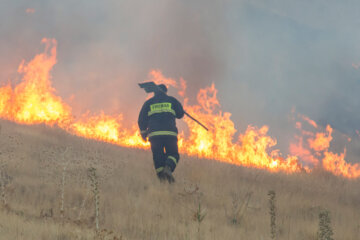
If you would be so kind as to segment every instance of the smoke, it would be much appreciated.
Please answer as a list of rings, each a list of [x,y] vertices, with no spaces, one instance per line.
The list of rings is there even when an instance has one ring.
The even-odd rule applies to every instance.
[[[146,96],[138,87],[136,83],[144,81],[151,69],[161,69],[166,75],[177,79],[183,77],[190,84],[189,93],[194,96],[200,87],[204,87],[219,79],[223,78],[226,53],[226,34],[225,12],[220,1],[201,1],[194,3],[173,0],[149,1],[48,1],[36,0],[34,1],[5,1],[6,8],[1,8],[1,23],[8,22],[1,26],[1,35],[6,37],[2,42],[2,51],[6,52],[1,58],[1,64],[6,69],[12,69],[13,72],[3,72],[1,79],[11,78],[22,58],[28,59],[40,49],[39,41],[44,37],[55,38],[58,42],[58,62],[53,71],[53,83],[59,94],[69,100],[77,112],[81,113],[82,108],[96,111],[103,109],[112,112],[126,111],[133,119]],[[11,55],[12,68],[3,64],[9,61],[6,56]]]
[[[360,100],[357,96],[360,89],[358,80],[360,72],[351,65],[359,61],[359,36],[356,25],[360,23],[356,17],[360,4],[355,1],[349,1],[345,4],[335,1],[259,1],[244,1],[242,5],[231,9],[228,15],[233,17],[230,22],[232,26],[237,26],[237,31],[231,31],[231,43],[230,47],[234,51],[229,53],[231,61],[228,72],[232,74],[230,81],[222,86],[219,90],[219,97],[223,91],[229,93],[224,96],[223,102],[235,102],[230,107],[234,119],[241,119],[245,122],[259,125],[270,124],[270,134],[277,137],[284,148],[291,140],[294,123],[286,117],[294,106],[296,111],[309,116],[324,127],[328,124],[332,125],[336,130],[349,135],[354,139],[360,116],[356,110],[360,105]],[[236,96],[229,94],[237,90]]]
[[[66,99],[78,115],[88,109],[95,111],[104,110],[109,113],[125,112],[124,118],[131,122],[136,121],[138,112],[146,96],[138,87],[136,83],[146,80],[151,69],[161,69],[164,75],[175,79],[184,78],[187,82],[187,94],[193,102],[198,90],[214,82],[219,91],[218,96],[223,110],[232,113],[232,118],[239,130],[244,130],[250,124],[260,126],[265,124],[270,126],[270,134],[278,139],[282,149],[287,149],[295,128],[290,116],[293,108],[324,126],[331,124],[335,130],[346,134],[355,139],[360,119],[358,93],[360,89],[359,80],[360,70],[352,66],[360,61],[360,50],[358,28],[359,24],[358,11],[360,4],[355,1],[297,1],[281,0],[268,2],[264,0],[254,1],[209,0],[191,1],[163,0],[152,1],[108,0],[50,1],[40,0],[3,0],[0,12],[0,82],[18,81],[17,68],[22,59],[28,60],[41,50],[40,40],[44,37],[55,38],[58,42],[58,62],[53,71],[53,85],[59,95]],[[175,90],[169,89],[170,94],[175,94]]]

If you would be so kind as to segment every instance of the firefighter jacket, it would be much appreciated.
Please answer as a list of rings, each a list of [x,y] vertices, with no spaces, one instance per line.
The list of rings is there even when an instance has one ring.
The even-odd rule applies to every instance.
[[[155,95],[144,103],[140,112],[138,120],[138,124],[141,132],[141,134],[146,134],[150,138],[154,136],[164,135],[168,135],[177,136],[178,131],[176,125],[175,118],[181,119],[184,115],[184,111],[181,104],[176,98],[169,96],[165,93],[156,93]]]

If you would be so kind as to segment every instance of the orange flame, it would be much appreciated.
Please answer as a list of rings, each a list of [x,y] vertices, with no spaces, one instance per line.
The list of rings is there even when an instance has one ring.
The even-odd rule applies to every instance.
[[[318,166],[319,160],[315,157],[314,157],[310,150],[306,149],[306,147],[304,147],[303,138],[304,137],[295,136],[295,138],[297,141],[297,143],[291,143],[289,149],[290,147],[290,153],[295,156],[297,156],[307,163],[309,163],[316,166],[317,164]]]
[[[185,97],[185,94],[187,86],[186,81],[182,78],[180,78],[180,89],[178,93],[181,97]]]
[[[85,114],[81,119],[76,122],[72,123],[70,127],[71,132],[83,137],[88,138],[109,142],[123,146],[130,147],[135,147],[144,148],[150,145],[149,143],[145,143],[142,139],[140,135],[135,126],[130,130],[124,129],[121,122],[123,118],[122,115],[114,116],[110,116],[106,115],[102,112],[99,116],[89,116],[89,113]]]
[[[296,127],[302,132],[302,136],[295,136],[299,143],[295,144],[293,142],[290,146],[290,152],[294,155],[299,157],[309,163],[316,165],[320,162],[319,159],[321,159],[321,162],[324,169],[333,173],[333,174],[350,178],[356,178],[360,177],[360,164],[354,164],[346,163],[345,159],[346,155],[346,150],[344,150],[344,153],[337,154],[330,151],[330,144],[333,138],[332,135],[333,130],[330,125],[326,126],[325,132],[320,132],[314,133],[302,130],[302,124],[296,123]],[[320,128],[316,123],[316,122],[305,116],[299,115],[299,117],[310,125],[316,128]],[[303,139],[308,137],[307,141],[308,145],[304,147]],[[346,136],[346,137],[348,141],[348,137]]]
[[[315,128],[317,128],[317,123],[313,120],[306,116],[302,115],[300,115],[302,119]]]
[[[302,130],[303,125],[300,121],[296,121],[296,126],[301,132],[303,136],[295,137],[299,143],[290,145],[290,151],[293,155],[282,157],[279,150],[274,148],[278,142],[267,134],[269,129],[267,125],[259,128],[252,126],[248,126],[245,132],[235,136],[237,131],[231,117],[231,113],[221,111],[219,102],[217,98],[217,90],[213,83],[211,86],[200,90],[197,96],[197,104],[190,106],[188,98],[184,98],[184,107],[188,113],[210,128],[208,132],[189,118],[184,119],[188,127],[188,135],[183,132],[179,134],[179,147],[182,152],[192,156],[197,156],[203,158],[208,158],[233,164],[266,169],[273,172],[282,171],[289,173],[303,171],[310,171],[309,167],[300,165],[299,158],[316,165],[322,157],[323,168],[336,174],[351,178],[360,177],[360,168],[358,164],[351,165],[345,162],[345,153],[338,155],[328,151],[332,137],[332,128],[327,125],[325,134]],[[43,39],[42,41],[45,45],[45,52],[37,55],[28,63],[23,62],[17,71],[23,75],[22,80],[14,89],[8,84],[0,89],[0,117],[24,124],[33,124],[44,123],[50,125],[57,125],[73,134],[84,137],[109,142],[127,147],[148,148],[150,143],[142,141],[136,123],[130,128],[124,127],[122,123],[123,119],[122,114],[111,116],[102,112],[98,115],[88,113],[76,120],[73,116],[70,107],[59,97],[55,95],[55,91],[51,86],[51,77],[50,72],[56,61],[56,39]],[[179,85],[173,78],[167,78],[158,70],[152,70],[149,74],[149,80],[177,88],[180,96],[185,96],[186,82],[181,77]],[[301,120],[318,129],[316,122],[307,117],[299,115]]]
[[[174,79],[170,78],[165,78],[160,70],[151,70],[149,73],[149,77],[148,81],[153,81],[157,84],[164,84],[168,87],[171,86],[176,88],[177,87],[177,83]]]
[[[345,159],[346,153],[346,148],[343,153],[337,154],[330,152],[324,152],[323,166],[325,170],[329,171],[336,175],[349,177],[350,178],[356,178],[360,177],[360,165],[358,164],[352,164],[346,163]]]
[[[210,87],[200,90],[197,97],[199,105],[190,106],[185,105],[186,111],[204,124],[211,127],[209,131],[205,131],[202,127],[189,119],[185,119],[190,131],[189,138],[183,141],[179,147],[189,155],[196,155],[200,157],[214,159],[234,164],[266,169],[270,171],[275,171],[296,172],[303,170],[296,157],[290,156],[285,159],[279,156],[278,150],[269,150],[276,145],[276,141],[267,135],[268,127],[264,126],[259,129],[250,125],[244,134],[240,134],[237,141],[233,142],[236,131],[234,124],[230,119],[231,113],[219,111],[220,104],[216,96],[217,92],[214,83]]]
[[[316,135],[315,139],[308,139],[309,146],[316,151],[322,151],[329,148],[330,146],[330,142],[332,141],[332,137],[331,135],[333,130],[332,129],[328,124],[326,128],[326,133],[316,133]]]
[[[44,123],[51,125],[58,124],[61,126],[66,126],[71,117],[71,108],[62,102],[61,98],[54,95],[55,90],[51,87],[50,78],[50,71],[56,62],[56,40],[47,39],[43,39],[42,42],[45,43],[45,53],[37,55],[27,64],[21,63],[17,71],[24,74],[22,82],[16,86],[14,91],[9,84],[1,89],[1,95],[0,100],[1,106],[0,113],[0,117],[18,122],[31,124]]]

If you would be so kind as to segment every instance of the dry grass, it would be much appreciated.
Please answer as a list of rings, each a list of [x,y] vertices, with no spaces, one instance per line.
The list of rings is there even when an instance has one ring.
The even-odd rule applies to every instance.
[[[109,144],[82,139],[67,134],[60,130],[42,126],[21,126],[1,120],[2,129],[0,136],[0,170],[11,176],[11,182],[5,186],[6,205],[2,204],[0,212],[0,239],[95,239],[95,222],[94,199],[87,172],[88,168],[95,167],[98,178],[100,200],[99,213],[99,227],[104,230],[97,237],[101,239],[172,239],[248,239],[265,240],[270,239],[270,223],[268,195],[269,190],[276,191],[276,239],[301,240],[316,240],[320,210],[325,209],[331,211],[331,225],[334,232],[334,239],[349,240],[359,239],[360,233],[360,180],[347,180],[319,171],[309,174],[274,174],[258,170],[239,167],[212,161],[183,156],[175,173],[176,183],[171,186],[159,182],[155,176],[150,151],[123,148]],[[66,164],[66,181],[63,181],[64,164]],[[206,214],[199,224],[199,214]],[[60,217],[62,202],[64,217]],[[61,156],[67,148],[66,156]]]

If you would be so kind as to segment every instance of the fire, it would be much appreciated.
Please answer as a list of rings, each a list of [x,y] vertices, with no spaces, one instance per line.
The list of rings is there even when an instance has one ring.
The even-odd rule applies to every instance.
[[[164,84],[168,87],[171,86],[179,89],[178,94],[183,97],[185,97],[185,93],[187,85],[186,86],[186,81],[182,78],[180,78],[180,86],[174,79],[165,77],[160,70],[151,70],[148,75],[148,80],[146,81],[152,81],[156,83],[157,84]]]
[[[58,124],[61,126],[66,126],[71,117],[71,109],[58,97],[54,94],[55,90],[51,86],[50,77],[50,71],[56,62],[56,41],[49,39],[43,39],[42,42],[45,43],[45,53],[36,55],[34,59],[27,64],[23,63],[22,62],[17,71],[23,75],[23,81],[13,89],[11,88],[10,84],[0,89],[1,94],[0,99],[1,106],[0,111],[0,117],[22,123],[32,124],[45,123],[51,125]]]
[[[328,125],[325,132],[304,131],[302,125],[307,124],[318,131],[320,127],[308,117],[299,115],[299,119],[296,123],[296,128],[300,131],[301,135],[295,138],[297,142],[290,145],[291,156],[283,157],[276,147],[277,141],[268,135],[269,126],[256,127],[249,125],[244,133],[237,133],[234,123],[231,119],[231,113],[222,111],[220,103],[217,97],[217,90],[214,84],[199,91],[197,98],[197,104],[191,105],[189,100],[186,96],[186,82],[182,77],[178,83],[175,79],[165,77],[160,70],[152,70],[149,74],[149,81],[166,84],[177,89],[179,94],[183,98],[185,110],[191,115],[210,128],[208,132],[186,116],[184,119],[188,127],[187,133],[181,132],[179,136],[179,147],[181,152],[191,156],[212,159],[233,164],[264,169],[274,172],[282,171],[289,173],[312,170],[307,166],[303,166],[300,161],[310,164],[317,165],[321,162],[324,169],[335,174],[351,178],[360,177],[360,168],[358,164],[351,165],[345,161],[345,153],[338,154],[328,151],[332,140],[332,128]],[[22,81],[13,88],[9,83],[0,89],[0,117],[24,124],[36,124],[43,123],[51,126],[56,125],[73,134],[83,137],[112,143],[127,147],[144,148],[149,148],[149,144],[141,139],[136,123],[130,128],[124,127],[122,114],[108,115],[102,112],[98,115],[88,112],[77,119],[73,116],[71,108],[61,98],[56,95],[56,91],[51,87],[51,70],[56,63],[56,39],[42,39],[45,46],[44,52],[35,56],[30,62],[20,64],[18,71],[22,76]]]
[[[157,84],[164,84],[168,87],[171,86],[177,88],[177,83],[174,79],[170,78],[166,78],[162,73],[160,70],[151,70],[149,73],[149,77],[148,81],[153,81]]]
[[[346,176],[350,178],[356,178],[360,177],[360,165],[358,164],[353,164],[346,163],[345,159],[346,153],[346,148],[343,153],[338,154],[326,151],[324,154],[323,165],[324,169],[331,172],[335,174],[335,175]]]
[[[121,128],[122,115],[114,117],[106,116],[103,112],[98,116],[93,116],[89,117],[88,114],[84,115],[80,120],[71,125],[72,129],[77,135],[90,138],[97,139],[104,141],[116,143],[118,142],[120,137],[119,132]]]
[[[316,133],[316,136],[313,140],[312,138],[308,139],[309,146],[316,151],[322,151],[329,148],[330,146],[330,142],[332,141],[332,137],[331,135],[333,130],[330,125],[327,125],[326,129],[326,133]]]
[[[319,127],[318,126],[316,122],[308,117],[303,115],[301,115],[301,118],[309,124],[315,128]]]
[[[189,138],[185,140],[181,143],[180,148],[188,154],[205,158],[209,158],[238,165],[260,168],[274,171],[297,172],[303,170],[296,157],[289,156],[285,159],[279,156],[278,150],[270,150],[277,144],[276,140],[267,135],[268,130],[268,126],[264,126],[260,128],[249,126],[244,134],[240,134],[237,140],[234,141],[236,131],[235,126],[231,119],[231,113],[221,111],[219,102],[217,98],[217,91],[213,83],[210,87],[200,90],[198,94],[197,99],[199,104],[193,106],[185,105],[186,111],[205,124],[210,127],[210,131],[206,131],[200,126],[189,119],[184,119],[189,127],[190,133]]]
[[[95,139],[103,141],[121,145],[121,146],[145,148],[145,147],[149,146],[149,143],[145,143],[142,139],[135,126],[130,130],[125,129],[122,125],[123,118],[121,114],[117,116],[112,116],[106,115],[102,113],[98,116],[89,116],[89,112],[83,116],[77,121],[71,124],[69,128],[71,132],[79,136],[87,138]]]
[[[319,162],[319,160],[314,156],[313,155],[311,151],[305,147],[304,148],[303,137],[301,136],[295,136],[297,143],[291,143],[289,148],[292,155],[297,156],[303,160],[304,162],[317,166]]]
[[[334,175],[343,176],[350,178],[356,178],[360,177],[360,164],[350,164],[345,161],[346,153],[346,149],[341,154],[334,153],[329,150],[331,141],[333,140],[332,134],[333,130],[330,125],[327,125],[324,132],[313,133],[302,129],[302,124],[296,123],[296,127],[300,127],[301,136],[295,136],[298,142],[290,144],[290,152],[294,155],[306,160],[306,162],[314,165],[318,165],[321,161],[322,166],[325,170],[333,173]],[[299,117],[311,126],[319,130],[319,128],[315,121],[312,120],[307,117],[298,114]],[[307,139],[307,146],[304,142],[304,139]]]

